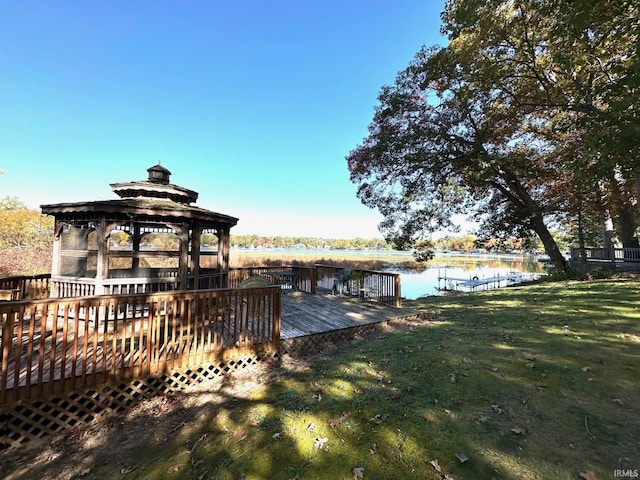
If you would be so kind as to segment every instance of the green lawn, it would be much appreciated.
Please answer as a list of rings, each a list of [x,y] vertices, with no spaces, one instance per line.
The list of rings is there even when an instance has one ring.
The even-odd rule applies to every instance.
[[[376,336],[362,340],[276,384],[256,391],[250,400],[232,402],[222,409],[199,409],[197,419],[147,445],[137,458],[107,463],[92,462],[91,451],[78,453],[78,462],[85,461],[85,478],[258,479],[546,479],[613,478],[615,469],[640,469],[640,280],[608,281],[550,283],[425,299],[412,303],[425,312],[425,319],[393,325]],[[25,474],[46,477],[50,470],[34,468]]]

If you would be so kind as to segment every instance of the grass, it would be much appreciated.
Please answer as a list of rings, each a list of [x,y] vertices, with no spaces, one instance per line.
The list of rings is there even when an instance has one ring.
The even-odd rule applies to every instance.
[[[640,429],[640,280],[547,283],[425,299],[411,303],[423,311],[425,319],[393,325],[374,337],[361,340],[327,358],[309,363],[303,371],[290,373],[285,380],[256,391],[249,400],[232,402],[219,409],[200,408],[197,419],[154,442],[128,462],[92,463],[91,452],[76,454],[89,470],[83,478],[226,479],[358,479],[408,479],[546,479],[613,478],[615,469],[640,469]],[[35,462],[24,478],[48,477],[51,471]]]

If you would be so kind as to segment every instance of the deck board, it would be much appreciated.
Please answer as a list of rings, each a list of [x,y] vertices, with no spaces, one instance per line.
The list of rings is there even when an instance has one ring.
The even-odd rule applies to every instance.
[[[369,324],[383,322],[416,314],[414,310],[343,296],[327,294],[311,294],[300,292],[293,292],[282,296],[282,303],[281,338],[286,339]]]

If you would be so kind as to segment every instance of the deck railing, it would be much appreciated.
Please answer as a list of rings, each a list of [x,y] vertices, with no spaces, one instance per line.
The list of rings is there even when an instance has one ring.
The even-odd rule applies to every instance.
[[[226,289],[170,292],[136,295],[110,295],[56,299],[0,302],[0,405],[60,392],[162,373],[177,368],[201,365],[206,362],[221,360],[248,352],[277,351],[280,335],[280,291],[277,286],[258,288]]]
[[[373,270],[351,269],[351,273],[347,281],[342,293],[352,296],[374,300],[396,306],[400,306],[401,290],[400,274]],[[316,282],[318,290],[333,290],[336,275],[344,269],[344,266],[316,264],[315,269]]]
[[[318,264],[311,266],[246,267],[231,269],[229,281],[231,286],[238,286],[242,280],[250,276],[266,275],[279,272],[285,273],[290,272],[295,273],[293,289],[299,291],[310,293],[327,292],[333,291],[335,276],[343,270],[346,266]],[[351,296],[369,299],[396,306],[400,306],[400,274],[362,269],[352,269],[351,276],[347,282],[346,287],[341,293]],[[292,287],[285,282],[285,287]]]
[[[226,283],[232,288],[237,288],[245,278],[276,273],[292,273],[293,277],[270,275],[271,279],[285,288],[310,293],[333,291],[335,275],[346,266],[317,264],[312,266],[269,266],[232,268],[227,275],[214,269],[200,269],[197,287],[194,278],[189,277],[189,290],[206,290],[218,288]],[[55,277],[45,274],[32,277],[9,277],[0,279],[0,288],[15,294],[9,299],[42,299],[52,297],[63,298],[89,296],[95,295],[95,278]],[[353,269],[352,274],[343,293],[399,306],[400,302],[400,274],[362,269]],[[177,277],[165,272],[160,274],[150,271],[137,278],[127,278],[121,275],[103,281],[105,295],[130,295],[183,290]]]
[[[581,260],[582,251],[584,252],[585,260],[590,261],[628,262],[640,262],[640,248],[613,248],[609,249],[601,248],[587,248],[583,249],[577,248],[571,248],[571,259],[577,261]]]
[[[12,300],[23,299],[44,299],[49,297],[51,274],[41,274],[32,276],[13,276],[0,278],[0,291],[8,291]]]

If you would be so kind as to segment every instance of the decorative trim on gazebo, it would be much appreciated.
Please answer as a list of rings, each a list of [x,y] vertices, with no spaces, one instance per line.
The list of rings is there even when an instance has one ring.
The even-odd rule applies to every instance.
[[[171,172],[159,164],[148,169],[148,180],[111,184],[112,190],[121,198],[111,200],[41,205],[42,212],[55,216],[54,246],[52,272],[52,295],[60,297],[93,294],[138,293],[160,290],[179,290],[224,287],[228,285],[230,230],[238,222],[237,218],[208,210],[192,205],[197,199],[199,193],[170,183]],[[141,249],[141,240],[146,233],[174,232],[180,241],[178,251],[150,251]],[[214,268],[201,268],[201,238],[204,233],[214,233],[218,239]],[[131,237],[131,250],[109,248],[109,238],[116,231],[124,231]],[[177,258],[177,266],[145,268],[141,264],[141,260],[147,258]],[[130,262],[126,268],[116,268],[117,259],[127,259],[119,262]],[[95,231],[95,239],[90,246],[90,234]]]

